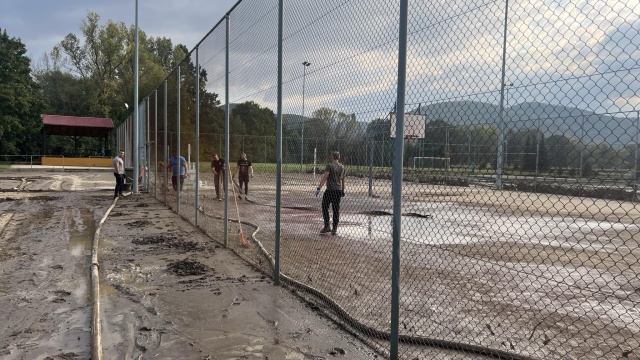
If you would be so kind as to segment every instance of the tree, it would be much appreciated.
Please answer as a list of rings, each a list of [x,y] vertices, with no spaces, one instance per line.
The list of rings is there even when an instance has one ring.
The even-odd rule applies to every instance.
[[[354,113],[350,115],[340,112],[337,116],[336,123],[335,121],[334,135],[336,139],[349,139],[353,140],[353,138],[359,136],[360,129]]]
[[[314,137],[319,135],[317,134],[322,134],[322,136],[328,136],[332,133],[332,129],[337,117],[338,111],[325,107],[321,107],[313,112],[310,120],[305,122],[305,133],[310,137]]]
[[[42,57],[38,69],[34,72],[36,80],[41,86],[49,105],[47,112],[55,114],[81,116],[110,117],[117,126],[127,119],[135,107],[133,102],[135,27],[109,20],[102,25],[98,14],[90,12],[80,26],[81,36],[70,33],[47,54]],[[139,44],[139,92],[142,97],[151,94],[157,85],[161,83],[169,71],[177,66],[185,57],[188,52],[184,45],[173,46],[170,39],[149,37],[138,28]],[[57,154],[65,154],[70,150],[67,138],[51,137],[48,148]],[[175,81],[168,86],[169,109],[175,109]],[[100,139],[83,138],[82,142],[89,148],[100,148]],[[195,98],[195,87],[192,80],[191,89],[182,98]],[[164,109],[160,108],[160,119],[164,114]],[[128,110],[125,103],[133,105]],[[190,123],[185,123],[187,130]],[[188,81],[190,77],[182,77]],[[191,110],[185,109],[186,114]]]
[[[230,119],[234,121],[230,126],[230,134],[242,135],[235,138],[238,141],[234,144],[230,144],[230,157],[238,157],[241,152],[247,153],[249,157],[256,161],[262,159],[265,161],[276,161],[276,117],[272,110],[265,107],[261,107],[256,103],[252,101],[249,101],[235,105],[232,109]],[[243,135],[249,135],[247,138]]]
[[[37,153],[39,136],[42,125],[39,117],[45,105],[39,86],[35,83],[30,74],[30,60],[26,55],[26,47],[20,40],[9,36],[6,31],[0,30],[0,154],[30,154]]]
[[[522,159],[522,170],[532,172],[536,170],[537,153],[536,152],[536,139],[531,137],[532,136],[527,136],[523,150]]]
[[[422,144],[425,148],[426,152],[425,156],[438,157],[449,157],[449,146],[450,142],[449,133],[453,126],[442,120],[438,119],[429,122],[426,126],[424,143]]]
[[[538,160],[538,170],[541,171],[548,171],[549,169],[549,163],[548,156],[547,152],[548,152],[544,135],[542,132],[539,132],[539,137]]]
[[[563,169],[569,167],[572,163],[572,157],[574,146],[571,142],[569,138],[563,135],[553,135],[548,138],[547,144],[549,161],[549,166],[556,169]]]
[[[71,32],[43,58],[37,73],[37,80],[48,90],[44,93],[55,100],[56,93],[62,94],[74,91],[63,87],[77,87],[83,91],[82,102],[84,106],[81,116],[112,117],[117,127],[129,114],[123,103],[133,104],[133,77],[135,38],[135,28],[126,26],[123,22],[114,22],[109,19],[105,25],[100,25],[100,18],[97,13],[89,12],[80,27],[82,39]],[[139,91],[143,96],[150,93],[165,77],[168,71],[182,61],[186,55],[186,47],[179,45],[173,47],[170,39],[147,37],[143,30],[138,29],[139,41]],[[63,101],[52,101],[52,113],[69,115]],[[56,81],[63,78],[64,82]]]
[[[390,139],[390,128],[391,124],[390,119],[383,119],[380,118],[372,120],[368,125],[367,123],[366,132],[367,136],[375,140],[386,140]]]
[[[624,157],[626,156],[624,151],[618,151],[608,144],[604,143],[599,143],[591,146],[586,149],[587,157],[591,157],[593,160],[593,165],[598,169],[616,169],[623,166],[624,162]]]
[[[483,169],[490,164],[495,168],[497,160],[497,153],[499,134],[497,129],[489,125],[477,125],[471,131],[471,142],[472,162],[478,166],[478,168]]]
[[[384,119],[380,118],[377,118],[368,123],[365,129],[365,133],[367,137],[373,140],[374,165],[379,166],[383,166],[388,165],[392,157],[388,154],[392,154],[393,142],[390,136],[390,129],[391,123],[389,118]],[[364,162],[368,164],[368,161]]]

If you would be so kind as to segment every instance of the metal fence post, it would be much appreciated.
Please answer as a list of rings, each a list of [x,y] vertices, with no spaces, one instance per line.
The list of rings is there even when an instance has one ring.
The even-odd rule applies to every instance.
[[[158,199],[157,198],[157,193],[158,171],[157,165],[158,163],[158,128],[157,130],[158,122],[158,118],[157,113],[158,109],[157,102],[158,97],[157,96],[157,87],[154,92],[154,198]]]
[[[640,111],[637,112],[636,127],[636,144],[634,158],[634,184],[633,188],[634,192],[634,198],[637,199],[639,198],[638,193],[638,173],[639,169],[638,166],[638,162],[640,161],[639,157],[640,137]]]
[[[503,182],[502,180],[504,149],[505,145],[504,143],[505,139],[504,128],[505,126],[504,111],[506,67],[506,52],[507,40],[508,18],[508,7],[509,1],[505,0],[504,28],[503,37],[502,60],[500,91],[500,104],[499,127],[498,148],[496,166],[496,171],[495,190],[502,189]]]
[[[195,210],[195,226],[198,227],[199,196],[199,124],[199,104],[200,106],[199,97],[200,72],[199,67],[199,47],[196,47],[195,52],[196,59],[195,66],[195,72],[196,70],[195,79],[195,119],[196,123],[195,136],[195,156],[196,160],[195,173]]]
[[[146,137],[146,145],[144,146],[145,152],[144,162],[141,164],[140,168],[144,167],[145,186],[147,193],[149,190],[149,177],[147,164],[151,163],[150,162],[150,145],[151,147],[150,138],[150,120],[151,122],[150,113],[150,98],[148,95],[145,99],[146,107],[146,125],[145,129]],[[137,175],[134,171],[134,175],[139,177],[141,172],[140,169],[137,169]]]
[[[225,108],[224,129],[225,127],[224,153],[227,160],[225,163],[226,170],[224,180],[224,191],[225,193],[223,230],[224,246],[228,247],[228,204],[229,200],[228,193],[230,171],[229,144],[229,118],[230,114],[229,99],[229,47],[230,15],[228,12],[225,17],[226,21],[225,57]]]
[[[536,134],[536,156],[535,171],[534,186],[538,187],[537,186],[537,178],[539,174],[539,163],[540,143],[540,131],[539,124],[537,124],[535,128]],[[539,120],[535,121],[538,122],[538,121]]]
[[[369,171],[369,177],[368,192],[368,196],[371,197],[373,196],[372,186],[373,180],[373,176],[374,156],[374,139],[372,138],[371,137],[370,141]]]
[[[164,158],[163,156],[164,162],[164,176],[165,182],[164,197],[164,201],[165,207],[167,204],[168,182],[168,152],[167,150],[168,136],[167,102],[168,98],[167,91],[167,81],[166,78],[163,82],[164,100],[164,115],[163,113],[164,121],[164,139],[163,146]]]
[[[278,75],[277,84],[277,113],[276,146],[276,196],[275,225],[275,245],[274,284],[280,286],[280,250],[281,228],[281,214],[282,168],[282,79],[283,53],[283,14],[284,0],[279,0],[278,5],[278,50],[277,71]]]
[[[135,21],[135,44],[134,67],[134,101],[133,108],[134,112],[132,132],[133,132],[133,147],[132,151],[133,161],[133,173],[132,194],[138,194],[138,178],[136,175],[136,168],[139,172],[139,151],[138,147],[140,129],[139,128],[139,53],[139,45],[138,12],[138,0],[136,0]]]
[[[407,64],[406,65],[407,53],[408,4],[408,0],[400,0],[400,7],[399,25],[398,68],[397,102],[396,117],[396,135],[395,142],[393,172],[393,182],[392,186],[393,192],[392,266],[391,293],[391,316],[390,359],[394,360],[398,359],[399,335],[399,309],[400,287],[400,262],[401,258],[400,247],[402,219],[402,189],[404,146],[404,119]]]
[[[180,185],[182,181],[180,174],[181,172],[181,164],[180,159],[181,155],[180,142],[180,101],[180,77],[181,79],[180,70],[180,65],[178,65],[176,69],[176,82],[177,86],[176,99],[176,138],[177,138],[175,151],[178,170],[176,176],[176,204],[177,214],[180,214],[180,203],[181,187]]]

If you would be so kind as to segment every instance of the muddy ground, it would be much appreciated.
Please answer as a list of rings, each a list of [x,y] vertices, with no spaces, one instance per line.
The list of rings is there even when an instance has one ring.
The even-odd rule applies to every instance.
[[[255,271],[232,252],[220,246],[220,239],[212,239],[174,214],[170,209],[151,197],[142,195],[119,199],[102,228],[99,259],[104,359],[372,359],[380,356],[302,301],[289,290],[274,285],[269,277]],[[97,225],[113,202],[112,192],[113,178],[111,172],[73,173],[14,173],[7,171],[0,173],[0,320],[0,359],[86,359],[90,357],[90,285],[89,280],[91,243]]]
[[[640,208],[637,203],[510,191],[495,191],[485,187],[456,187],[405,183],[403,193],[403,241],[401,247],[400,332],[426,345],[433,339],[454,342],[459,352],[453,355],[435,351],[433,347],[401,344],[401,359],[471,358],[467,344],[535,359],[640,359],[639,315],[640,293]],[[280,248],[281,272],[320,291],[336,303],[325,308],[329,312],[345,311],[365,325],[385,332],[390,328],[391,228],[391,212],[390,182],[377,180],[373,189],[377,197],[367,197],[367,179],[349,178],[347,196],[343,199],[341,227],[337,236],[318,235],[322,222],[318,198],[312,195],[315,184],[310,175],[287,174],[283,177],[282,228]],[[250,201],[233,199],[229,208],[229,217],[239,216],[260,226],[258,238],[270,254],[275,254],[275,226],[274,178],[262,173],[250,183]],[[198,220],[200,227],[212,234],[220,232],[223,205],[212,198],[212,189],[200,188]],[[180,203],[181,215],[195,223],[193,189],[186,188]],[[243,249],[236,236],[230,236],[231,246],[251,262],[268,269],[259,252]],[[386,341],[372,339],[381,348],[389,348]],[[171,190],[168,195],[169,206],[176,208]]]
[[[634,203],[468,188],[406,184],[404,210],[418,228],[417,238],[403,242],[401,277],[401,333],[487,347],[539,359],[638,359],[640,346],[638,308],[639,300],[640,208]],[[212,186],[200,188],[199,211],[195,211],[195,192],[187,185],[179,208],[182,216],[198,226],[194,227],[175,215],[175,197],[169,190],[167,207],[147,194],[118,200],[103,228],[100,252],[106,358],[281,359],[366,359],[380,356],[318,313],[335,314],[336,307],[273,285],[269,277],[248,267],[247,262],[267,272],[271,268],[255,245],[249,250],[239,242],[238,224],[229,224],[229,250],[221,248],[224,202],[214,201]],[[0,329],[0,357],[15,359],[47,358],[64,359],[86,358],[88,351],[88,239],[111,202],[111,173],[18,174],[0,173],[0,317],[9,319],[7,328]],[[312,196],[316,180],[288,175],[283,182],[281,272],[323,292],[364,324],[384,331],[389,328],[390,260],[389,219],[381,215],[390,211],[389,182],[376,182],[373,191],[380,197],[368,197],[366,179],[349,179],[349,191],[343,205],[344,221],[338,236],[320,236],[319,199]],[[259,174],[251,183],[251,200],[229,201],[229,214],[260,225],[257,237],[272,255],[274,251],[274,178]],[[401,344],[401,359],[480,359],[466,351],[445,351],[436,347]],[[389,349],[385,340],[360,337],[380,349]],[[160,187],[148,191],[163,201]],[[247,239],[256,228],[244,225]],[[301,302],[298,295],[313,301],[311,306]],[[572,227],[557,232],[560,225]]]

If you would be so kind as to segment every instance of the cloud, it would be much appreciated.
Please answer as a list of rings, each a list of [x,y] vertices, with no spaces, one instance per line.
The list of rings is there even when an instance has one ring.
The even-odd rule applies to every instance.
[[[639,2],[629,0],[624,1],[610,0],[596,2],[559,1],[548,0],[526,3],[521,7],[516,4],[512,10],[514,22],[510,25],[508,68],[517,80],[517,84],[524,89],[523,94],[526,98],[544,102],[553,102],[590,109],[597,112],[620,112],[619,100],[612,100],[619,93],[640,91],[640,81],[626,75],[631,71],[638,71],[640,55],[640,39]]]
[[[3,28],[7,28],[8,34],[21,38],[27,47],[29,56],[34,60],[38,60],[42,53],[49,51],[69,33],[80,34],[79,26],[89,10],[100,15],[102,24],[108,20],[133,25],[135,21],[135,3],[127,0],[111,0],[107,1],[89,0],[58,0],[38,2],[37,6],[28,1],[5,1],[0,19]],[[175,43],[182,43],[191,49],[233,5],[237,0],[218,0],[214,1],[196,0],[187,2],[170,0],[157,0],[152,2],[139,0],[139,27],[150,36],[156,37],[161,36],[169,38]]]
[[[638,109],[637,95],[640,91],[640,2],[633,0],[580,1],[576,0],[535,0],[510,3],[507,39],[506,82],[515,84],[507,93],[510,104],[527,101],[536,101],[581,107],[600,112]],[[323,105],[374,119],[394,105],[396,94],[399,8],[397,3],[384,0],[356,1],[327,0],[300,2],[286,2],[284,27],[283,101],[286,111],[301,111],[303,71],[302,61],[312,62],[306,73],[305,113]],[[410,2],[409,42],[407,64],[407,102],[414,104],[466,99],[498,102],[501,78],[504,2],[484,0],[457,2],[439,0],[427,2]],[[277,50],[277,1],[245,0],[231,14],[231,102],[252,100],[275,109]],[[26,2],[12,2],[0,16],[0,21],[12,36],[21,36],[31,55],[48,51],[69,32],[78,33],[80,23],[89,11],[97,11],[104,22],[109,19],[131,25],[134,21],[134,4],[126,0],[101,1],[61,0],[54,2],[44,2],[35,8]],[[187,3],[176,0],[158,0],[153,2],[140,2],[139,25],[149,36],[164,36],[191,49],[225,14],[236,0],[195,0]],[[225,28],[224,23],[200,45],[200,62],[208,72],[208,89],[224,96],[224,48]]]
[[[540,0],[512,4],[509,10],[506,83],[513,84],[506,94],[508,105],[528,101],[548,102],[598,111],[619,111],[623,102],[625,109],[634,108],[636,102],[619,100],[636,93],[640,86],[638,79],[628,75],[628,70],[638,66],[640,30],[638,1],[609,0],[598,2]],[[380,0],[364,2],[329,1],[320,3],[292,3],[285,8],[284,77],[283,102],[286,111],[301,111],[303,60],[313,63],[307,70],[306,109],[328,106],[347,113],[354,112],[374,118],[393,105],[396,95],[398,9],[396,4]],[[452,4],[444,1],[410,3],[407,87],[406,101],[414,105],[467,99],[497,103],[500,98],[504,12],[504,2],[478,0]],[[252,100],[275,109],[276,41],[274,9],[270,3],[259,12],[247,13],[249,6],[232,15],[231,78],[231,101]],[[219,57],[216,61],[223,85],[224,72]],[[212,39],[223,51],[224,43]],[[627,74],[603,74],[620,71]]]
[[[612,103],[622,111],[632,111],[636,110],[640,108],[640,95],[633,95],[626,97],[621,97],[614,99],[612,99]]]

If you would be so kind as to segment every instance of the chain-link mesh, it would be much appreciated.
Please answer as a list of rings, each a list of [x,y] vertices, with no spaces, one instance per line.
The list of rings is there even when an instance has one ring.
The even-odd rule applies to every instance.
[[[239,3],[198,45],[171,75],[148,97],[148,130],[149,191],[222,244],[226,245],[265,273],[272,274],[277,260],[283,282],[384,356],[390,356],[394,202],[402,201],[400,232],[399,355],[403,359],[444,359],[461,358],[610,359],[631,358],[640,356],[640,266],[640,209],[638,202],[640,119],[640,4],[635,1],[508,1],[409,2],[408,21],[403,149],[396,149],[396,112],[400,5],[398,1],[285,1],[284,16],[282,84],[282,134],[277,134],[278,58],[278,0],[247,0]],[[170,151],[178,147],[190,165],[179,203],[171,184]],[[392,194],[394,153],[403,150],[402,194]],[[216,175],[213,155],[227,161],[226,173]],[[118,142],[127,143],[132,121],[118,132]],[[278,136],[281,144],[282,177],[276,178]],[[225,102],[228,95],[228,137],[225,133]],[[252,167],[237,164],[244,152]],[[342,179],[336,161],[344,165],[346,176]],[[277,184],[281,183],[281,199],[276,198]],[[274,222],[280,208],[281,224]]]

